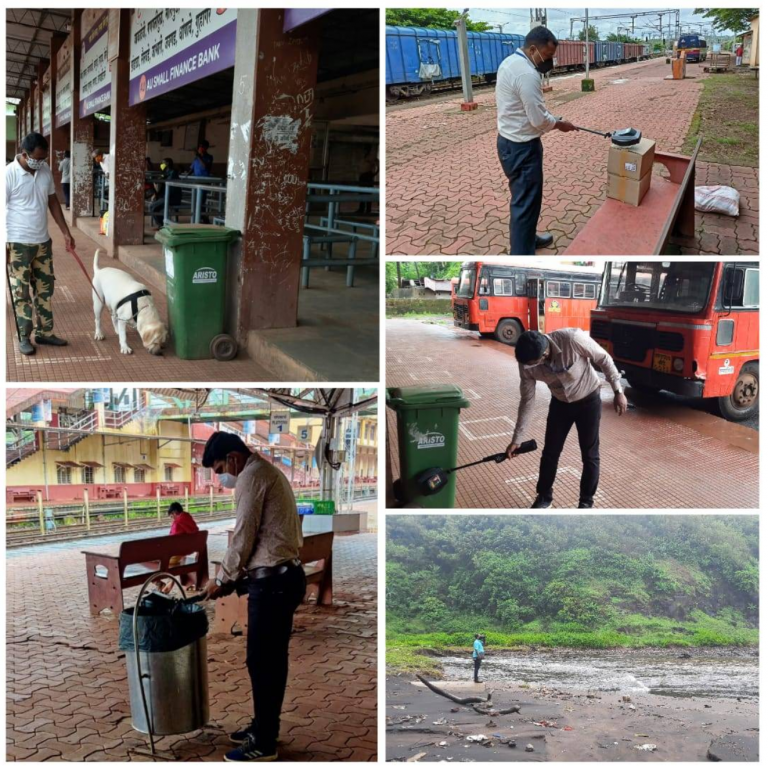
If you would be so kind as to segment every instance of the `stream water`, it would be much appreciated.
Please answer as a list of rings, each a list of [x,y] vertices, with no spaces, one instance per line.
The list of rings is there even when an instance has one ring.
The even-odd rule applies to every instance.
[[[684,697],[746,698],[757,699],[759,686],[758,657],[755,649],[677,650],[621,650],[587,651],[561,650],[544,653],[490,653],[483,663],[480,676],[481,680],[531,684],[533,688],[545,687],[580,692],[616,692],[624,694],[639,694],[646,693]],[[473,670],[471,658],[448,657],[443,659],[446,679],[471,679]]]

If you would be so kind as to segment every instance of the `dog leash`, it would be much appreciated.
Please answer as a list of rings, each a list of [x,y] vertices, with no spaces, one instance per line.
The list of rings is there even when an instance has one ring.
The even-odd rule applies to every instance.
[[[74,258],[94,291],[101,299],[101,297],[93,284],[92,280],[85,267],[82,261],[76,252],[74,248],[70,248],[67,246],[65,246],[66,251],[70,253]]]

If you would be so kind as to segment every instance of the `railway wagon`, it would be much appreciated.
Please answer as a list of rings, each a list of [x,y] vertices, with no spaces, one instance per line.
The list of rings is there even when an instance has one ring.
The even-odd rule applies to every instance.
[[[598,66],[617,63],[622,60],[623,50],[623,44],[618,42],[598,41],[595,44],[595,62]]]
[[[411,96],[428,93],[435,87],[448,86],[461,78],[456,31],[413,27],[386,26],[386,81],[388,97]],[[501,62],[523,44],[524,37],[520,35],[482,32],[468,32],[468,43],[471,74],[488,82],[493,82]]]
[[[585,43],[581,41],[567,40],[561,40],[558,45],[555,57],[555,62],[554,71],[565,71],[583,67],[585,63]],[[595,43],[589,42],[590,54],[590,64],[595,64]]]
[[[631,60],[638,59],[642,56],[643,46],[642,44],[630,43],[624,43],[625,50],[624,53],[624,60]]]

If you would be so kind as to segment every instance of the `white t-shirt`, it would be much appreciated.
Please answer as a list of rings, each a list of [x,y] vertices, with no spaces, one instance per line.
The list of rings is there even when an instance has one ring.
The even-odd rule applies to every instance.
[[[528,57],[519,49],[504,60],[498,69],[496,86],[497,120],[499,134],[511,141],[520,143],[534,140],[555,127],[556,119],[547,109],[544,100],[540,75]]]
[[[27,172],[20,164],[17,156],[5,169],[6,191],[6,241],[10,243],[31,244],[42,244],[50,239],[48,231],[48,197],[55,194],[53,174],[46,163],[34,173]]]

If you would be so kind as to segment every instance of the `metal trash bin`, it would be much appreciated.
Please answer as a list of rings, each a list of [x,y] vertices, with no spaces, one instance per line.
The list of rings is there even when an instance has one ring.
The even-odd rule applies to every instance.
[[[209,721],[209,710],[207,664],[207,643],[208,619],[202,606],[154,592],[144,598],[139,595],[138,617],[134,626],[134,607],[125,610],[120,614],[119,631],[119,648],[126,653],[127,671],[132,721],[133,728],[152,737],[187,733],[203,727]],[[135,650],[134,629],[138,639],[139,657]],[[142,693],[139,675],[143,681],[144,699]],[[165,576],[175,580],[170,574]]]

